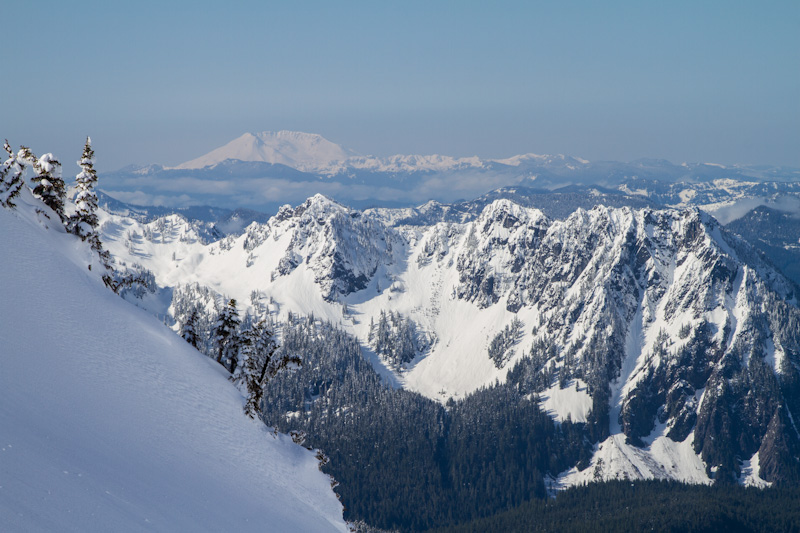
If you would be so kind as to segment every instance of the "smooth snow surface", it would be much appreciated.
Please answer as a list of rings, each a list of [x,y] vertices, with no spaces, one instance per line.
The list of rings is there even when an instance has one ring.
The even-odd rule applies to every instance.
[[[592,406],[592,399],[588,392],[586,383],[579,379],[568,381],[567,386],[561,389],[557,383],[540,394],[541,404],[542,410],[554,417],[557,421],[562,422],[569,417],[574,422],[587,422],[587,418]]]
[[[346,531],[341,505],[331,490],[329,478],[318,470],[315,456],[282,435],[274,438],[266,427],[243,416],[242,399],[219,366],[190,347],[150,315],[112,294],[87,267],[86,244],[53,228],[46,232],[21,204],[19,213],[0,209],[0,270],[3,274],[0,329],[0,531]]]
[[[647,448],[638,448],[627,443],[625,435],[620,433],[610,436],[597,446],[589,467],[581,471],[574,467],[561,475],[552,488],[565,488],[594,481],[603,481],[615,479],[676,479],[686,483],[707,484],[712,483],[705,472],[705,466],[701,458],[693,451],[692,444],[694,433],[690,434],[685,441],[676,443],[664,435],[659,435]]]
[[[743,461],[739,482],[746,486],[753,486],[759,488],[765,488],[769,487],[773,484],[762,479],[761,480],[760,474],[759,455],[757,451],[750,460]]]

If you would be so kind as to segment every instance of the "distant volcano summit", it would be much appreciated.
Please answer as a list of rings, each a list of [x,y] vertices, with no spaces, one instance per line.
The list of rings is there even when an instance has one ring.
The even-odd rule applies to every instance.
[[[236,160],[252,162],[263,162],[285,165],[302,171],[314,171],[357,154],[334,143],[317,134],[289,131],[246,133],[225,145],[197,158],[177,166],[178,169],[197,169],[215,165],[226,160]]]

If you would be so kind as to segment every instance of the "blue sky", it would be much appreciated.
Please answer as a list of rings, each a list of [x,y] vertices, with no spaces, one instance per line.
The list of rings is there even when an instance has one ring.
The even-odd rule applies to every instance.
[[[130,163],[177,164],[200,155],[248,131],[287,129],[314,132],[363,154],[426,153],[502,157],[524,152],[569,154],[594,160],[657,157],[679,162],[764,163],[800,166],[800,1],[617,2],[443,2],[219,2],[12,2],[4,7],[1,135],[16,145],[27,142],[35,152],[52,151],[66,162],[78,157],[85,135],[93,136],[100,170],[112,170]]]

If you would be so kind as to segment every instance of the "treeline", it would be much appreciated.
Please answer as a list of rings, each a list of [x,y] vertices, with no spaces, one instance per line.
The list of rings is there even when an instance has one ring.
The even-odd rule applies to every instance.
[[[112,270],[109,265],[110,255],[103,248],[98,235],[97,196],[94,190],[97,183],[97,175],[94,165],[95,160],[90,138],[87,137],[81,157],[76,163],[81,170],[75,177],[75,194],[71,199],[67,197],[67,186],[62,177],[61,163],[50,152],[38,157],[25,145],[15,152],[6,139],[3,146],[8,157],[0,163],[0,206],[13,209],[26,184],[25,177],[26,170],[29,166],[33,171],[30,192],[52,210],[67,231],[88,242],[106,268]],[[45,217],[50,218],[45,212],[40,211]],[[110,275],[105,283],[112,281]]]
[[[569,422],[559,425],[541,411],[534,399],[515,384],[497,384],[444,406],[413,392],[387,387],[364,358],[357,340],[330,324],[294,316],[284,327],[281,350],[301,357],[304,366],[292,374],[280,374],[265,384],[262,412],[264,421],[284,432],[301,433],[307,446],[323,450],[330,459],[324,470],[341,483],[336,489],[346,507],[346,520],[361,520],[375,527],[416,531],[491,515],[545,495],[545,475],[560,472],[583,459],[587,464],[591,449],[583,425]]]
[[[463,524],[436,529],[436,533],[543,532],[591,532],[604,533],[642,531],[669,532],[792,532],[800,530],[800,488],[755,489],[738,486],[716,486],[687,485],[672,481],[626,481],[598,483],[572,488],[558,494],[555,499],[529,501],[511,510]]]
[[[14,209],[25,191],[40,201],[34,207],[35,211],[45,225],[60,224],[69,233],[75,235],[90,246],[102,270],[101,277],[105,284],[116,293],[123,295],[128,291],[140,294],[145,290],[152,290],[155,284],[152,274],[136,265],[126,269],[124,264],[114,261],[99,239],[98,200],[95,189],[98,179],[95,167],[95,155],[90,138],[87,137],[80,159],[76,162],[81,171],[75,176],[74,193],[68,196],[68,187],[62,176],[62,165],[51,152],[38,157],[27,146],[20,146],[18,151],[13,150],[7,139],[2,146],[7,156],[0,156],[0,207]],[[32,176],[27,181],[26,173],[32,169]]]

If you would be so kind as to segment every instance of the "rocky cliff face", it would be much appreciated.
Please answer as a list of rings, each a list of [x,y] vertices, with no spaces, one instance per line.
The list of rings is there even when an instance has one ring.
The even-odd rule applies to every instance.
[[[314,280],[319,286],[325,300],[333,300],[364,289],[375,274],[380,263],[392,263],[394,243],[399,241],[395,234],[374,219],[363,216],[361,212],[350,210],[318,194],[292,210],[287,206],[278,213],[271,223],[276,233],[291,233],[291,239],[275,273],[279,275],[289,275],[300,263],[305,263],[314,274]]]
[[[644,448],[657,432],[678,443],[690,438],[693,450],[701,456],[712,478],[733,480],[739,473],[738,460],[759,456],[762,480],[775,481],[797,475],[796,461],[789,459],[798,443],[798,431],[790,417],[797,393],[800,333],[795,288],[737,238],[724,231],[715,220],[695,210],[643,210],[596,208],[590,211],[578,210],[564,222],[549,222],[535,211],[524,214],[515,206],[496,201],[468,229],[468,242],[455,266],[461,274],[454,294],[484,307],[502,302],[513,313],[527,307],[535,310],[537,338],[531,349],[531,364],[562,382],[576,378],[587,383],[593,402],[597,436],[605,435],[603,411],[608,404],[609,433],[622,432],[628,444]],[[542,341],[556,346],[556,354],[541,356]],[[541,393],[552,383],[546,379],[533,389]]]

